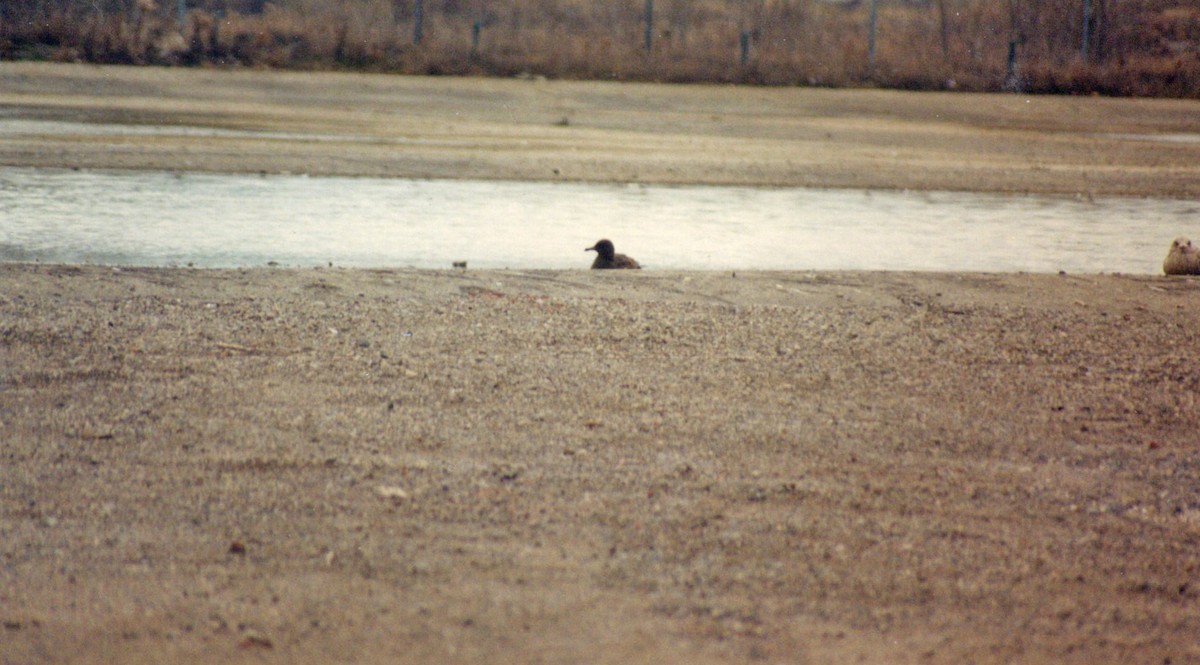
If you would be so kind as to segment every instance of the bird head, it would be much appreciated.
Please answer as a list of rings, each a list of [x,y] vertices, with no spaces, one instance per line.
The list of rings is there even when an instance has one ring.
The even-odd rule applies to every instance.
[[[597,251],[600,256],[611,260],[615,254],[615,249],[613,244],[610,240],[602,239],[593,246],[585,249],[585,251]]]

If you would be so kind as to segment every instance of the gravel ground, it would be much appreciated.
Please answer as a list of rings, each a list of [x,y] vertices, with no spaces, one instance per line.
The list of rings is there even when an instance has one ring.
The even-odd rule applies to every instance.
[[[0,265],[0,622],[0,663],[423,662],[746,662],[997,663],[1200,662],[1200,485],[1197,279],[1148,277],[865,273],[454,272],[314,269],[229,271]]]

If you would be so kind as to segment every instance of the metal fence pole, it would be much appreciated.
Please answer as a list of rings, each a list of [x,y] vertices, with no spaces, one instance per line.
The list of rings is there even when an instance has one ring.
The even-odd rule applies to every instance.
[[[946,0],[938,0],[938,5],[941,43],[941,47],[943,58],[948,56],[949,47],[948,40],[948,33],[946,9]]]
[[[1082,30],[1080,52],[1081,59],[1085,61],[1088,59],[1089,49],[1089,29],[1091,21],[1091,0],[1082,0]]]
[[[877,9],[877,0],[871,0],[869,15],[868,55],[868,63],[870,71],[873,75],[875,67],[876,41]]]
[[[420,44],[423,36],[423,0],[415,0],[413,20],[414,20],[413,35],[413,40],[414,44]]]
[[[644,17],[645,21],[644,34],[644,49],[648,51],[652,50],[653,28],[653,0],[645,0]]]

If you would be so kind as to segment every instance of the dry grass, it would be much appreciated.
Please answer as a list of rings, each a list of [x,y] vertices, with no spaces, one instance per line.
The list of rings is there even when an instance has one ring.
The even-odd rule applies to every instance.
[[[881,0],[874,62],[868,57],[868,1],[841,3],[818,0],[656,0],[651,49],[644,48],[645,0],[492,0],[424,0],[420,43],[415,42],[416,0],[349,0],[345,2],[220,0],[193,1],[181,27],[172,2],[117,0],[101,3],[60,0],[11,0],[0,9],[0,57],[135,64],[223,65],[321,69],[357,69],[421,74],[514,75],[524,73],[560,78],[641,80],[679,82],[737,82],[776,85],[876,86],[914,89],[1015,90],[1051,93],[1200,97],[1200,8],[1169,0],[1093,0],[1084,55],[1082,0]],[[1016,56],[1010,69],[1010,46]]]

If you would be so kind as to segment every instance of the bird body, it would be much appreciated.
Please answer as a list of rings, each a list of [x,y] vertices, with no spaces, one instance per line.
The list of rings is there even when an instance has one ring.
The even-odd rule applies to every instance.
[[[1200,249],[1194,248],[1190,240],[1184,237],[1178,237],[1174,241],[1163,263],[1163,272],[1167,275],[1200,275]]]
[[[591,265],[591,269],[641,269],[640,264],[632,258],[623,254],[616,253],[613,243],[606,239],[602,239],[593,246],[585,249],[585,251],[596,251],[598,255]]]

